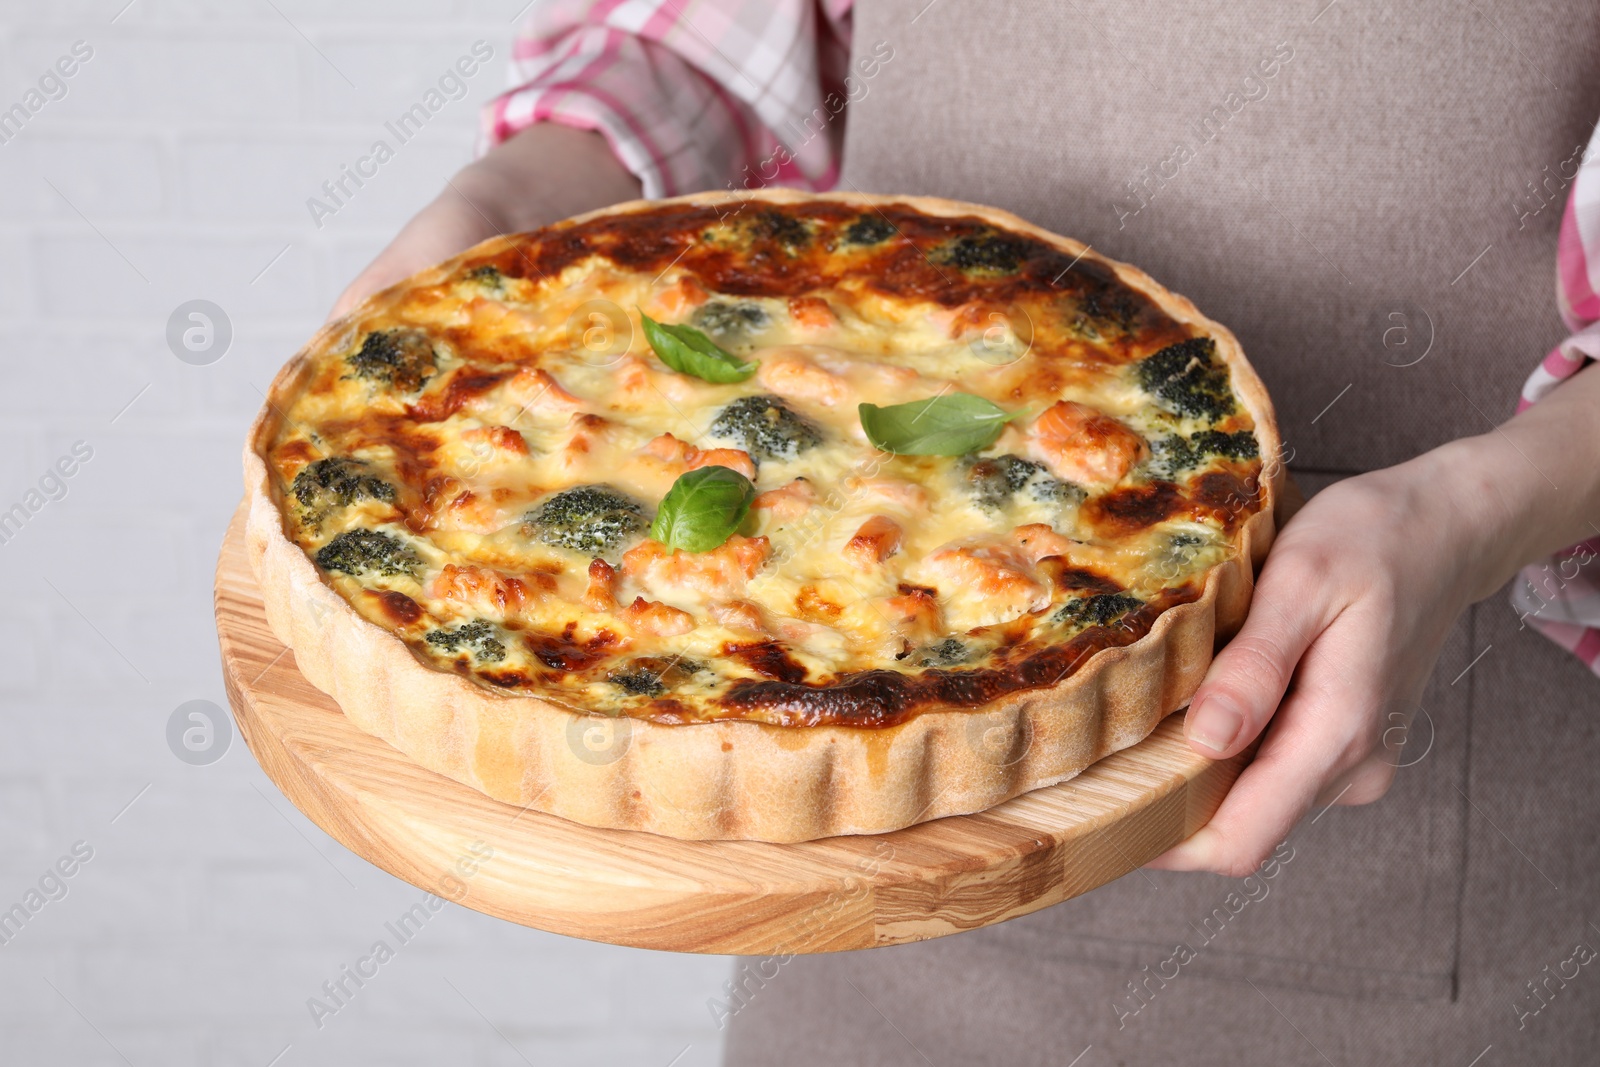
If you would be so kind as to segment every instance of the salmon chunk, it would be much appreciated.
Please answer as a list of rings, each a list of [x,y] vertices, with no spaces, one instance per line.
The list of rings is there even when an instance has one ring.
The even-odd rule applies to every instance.
[[[1024,449],[1029,457],[1045,465],[1056,477],[1083,485],[1108,486],[1119,482],[1148,451],[1145,441],[1139,434],[1116,419],[1093,408],[1071,401],[1058,401],[1038,416],[1026,431]]]

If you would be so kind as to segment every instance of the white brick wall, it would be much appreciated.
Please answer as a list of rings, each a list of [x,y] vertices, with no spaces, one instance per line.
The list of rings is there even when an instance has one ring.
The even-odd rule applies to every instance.
[[[554,937],[448,906],[319,1031],[305,1003],[421,895],[336,845],[276,794],[238,738],[222,761],[200,768],[177,761],[164,741],[168,715],[190,698],[225,703],[210,615],[210,580],[217,544],[240,493],[237,447],[271,374],[316,326],[344,283],[468,156],[479,104],[503,85],[512,19],[526,0],[133,0],[0,0],[0,109],[11,106],[74,41],[88,41],[95,53],[0,154],[0,512],[12,506],[80,439],[94,454],[0,551],[0,716],[0,912],[10,907],[80,838],[95,854],[0,952],[0,1064],[265,1066],[288,1045],[278,1064],[667,1065],[714,1065],[721,1049],[705,1005],[730,971],[727,960],[649,953]],[[304,204],[478,38],[493,45],[497,57],[337,214],[316,229]],[[212,366],[187,366],[167,351],[164,324],[176,305],[200,297],[224,307],[235,330],[230,352]],[[87,579],[78,562],[114,564]],[[150,479],[176,475],[156,498]]]

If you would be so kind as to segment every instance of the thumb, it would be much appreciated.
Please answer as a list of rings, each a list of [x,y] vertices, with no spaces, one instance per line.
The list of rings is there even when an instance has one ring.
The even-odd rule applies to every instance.
[[[339,296],[328,315],[327,321],[332,321],[346,315],[368,297],[391,285],[404,279],[420,268],[401,260],[386,249],[377,259],[360,273]]]
[[[451,182],[447,189],[409,221],[396,236],[341,294],[329,315],[330,321],[351,311],[367,297],[503,231],[495,219]]]
[[[1247,619],[1238,634],[1218,653],[1194,697],[1185,720],[1185,736],[1193,748],[1209,758],[1224,758],[1242,751],[1261,733],[1280,705],[1302,655],[1326,624],[1315,576],[1305,582],[1289,579],[1290,560],[1269,558],[1254,595]]]

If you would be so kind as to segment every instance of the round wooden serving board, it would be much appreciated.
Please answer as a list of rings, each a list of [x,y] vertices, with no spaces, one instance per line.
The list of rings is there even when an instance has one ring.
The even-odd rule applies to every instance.
[[[242,507],[224,539],[216,576],[215,610],[227,689],[241,733],[264,770],[291,802],[345,847],[401,879],[476,910],[543,930],[611,943],[664,950],[760,955],[857,949],[928,939],[1003,921],[1060,902],[1118,878],[1190,835],[1208,820],[1248,757],[1215,762],[1197,756],[1182,740],[1180,716],[1170,716],[1142,743],[1102,760],[1068,782],[1037,790],[978,814],[945,818],[886,834],[783,844],[737,841],[682,841],[645,833],[592,828],[504,803],[415,765],[388,744],[351,726],[335,703],[298,673],[293,654],[272,635],[246,555]]]

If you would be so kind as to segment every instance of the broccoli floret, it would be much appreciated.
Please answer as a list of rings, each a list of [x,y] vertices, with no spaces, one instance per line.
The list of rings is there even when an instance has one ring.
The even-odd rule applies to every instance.
[[[701,306],[692,317],[692,324],[726,348],[737,349],[749,346],[753,335],[762,334],[771,324],[771,317],[761,305],[755,303],[714,300]]]
[[[642,531],[646,524],[641,505],[629,497],[606,485],[588,485],[564,490],[548,498],[525,518],[525,529],[529,535],[546,544],[594,556],[610,553],[629,537]]]
[[[474,282],[493,295],[503,295],[505,286],[505,278],[499,270],[492,265],[482,265],[467,272],[465,276],[467,280]]]
[[[764,211],[754,217],[750,224],[750,234],[757,240],[773,241],[792,251],[805,245],[812,238],[811,230],[805,221],[794,216],[777,211]]]
[[[1194,533],[1181,532],[1171,535],[1164,550],[1154,554],[1151,561],[1156,569],[1155,573],[1164,580],[1175,581],[1190,570],[1196,559],[1203,553],[1208,542],[1206,538]]]
[[[1105,593],[1083,598],[1075,598],[1065,603],[1054,616],[1055,622],[1076,622],[1088,626],[1105,626],[1117,618],[1142,606],[1143,602],[1136,597],[1123,593]]]
[[[1190,441],[1191,448],[1200,453],[1234,459],[1245,459],[1256,458],[1259,454],[1259,447],[1253,432],[1246,430],[1229,433],[1212,430],[1204,430],[1194,435]]]
[[[609,681],[618,686],[631,695],[657,696],[667,691],[659,677],[650,671],[642,670],[615,672],[608,677]]]
[[[498,662],[505,659],[506,647],[496,636],[497,631],[493,624],[483,620],[474,620],[452,630],[442,629],[431,630],[423,636],[426,641],[448,653],[455,653],[464,649],[470,652],[481,662]]]
[[[1077,296],[1075,313],[1069,328],[1076,334],[1089,340],[1105,340],[1131,332],[1138,317],[1139,306],[1124,289],[1108,287],[1094,287]]]
[[[864,246],[877,244],[888,239],[898,231],[880,215],[874,213],[860,216],[844,231],[843,237],[846,244]]]
[[[1074,505],[1082,503],[1087,498],[1087,491],[1079,485],[1046,476],[1038,476],[1031,480],[1026,487],[1028,493],[1037,501],[1049,503],[1069,503]]]
[[[414,392],[435,372],[437,364],[432,341],[424,331],[412,329],[395,329],[367,334],[360,349],[346,357],[351,376],[386,383],[403,392]]]
[[[1253,432],[1246,430],[1229,433],[1206,429],[1187,439],[1179,434],[1156,439],[1151,442],[1151,456],[1147,469],[1151,477],[1171,480],[1182,472],[1201,465],[1208,457],[1217,456],[1232,459],[1254,459],[1260,452]]]
[[[707,669],[705,664],[682,657],[668,659],[657,657],[641,657],[631,661],[628,665],[608,674],[607,680],[621,688],[630,695],[659,696],[670,688],[689,680],[691,676]]]
[[[949,637],[937,643],[921,649],[915,661],[921,667],[948,667],[966,662],[970,657],[970,651],[965,643],[955,637]]]
[[[1195,560],[1200,560],[1214,543],[1210,538],[1197,533],[1175,533],[1166,540],[1166,545],[1150,553],[1149,564],[1153,574],[1166,582],[1174,582],[1194,569]]]
[[[386,576],[403,575],[415,575],[422,562],[406,544],[394,536],[378,531],[363,529],[355,529],[338,535],[320,549],[315,556],[315,562],[325,570],[340,571],[358,576],[373,572]]]
[[[397,493],[391,484],[369,473],[369,465],[359,460],[339,457],[328,457],[309,464],[296,475],[290,490],[302,508],[304,520],[314,526],[333,510],[349,506],[361,499],[373,499],[392,504]]]
[[[1203,418],[1213,422],[1235,410],[1235,404],[1226,367],[1216,362],[1214,341],[1208,337],[1195,337],[1160,350],[1136,365],[1137,378],[1141,386],[1177,414]]]
[[[1000,508],[1032,478],[1044,470],[1043,466],[1010,454],[976,461],[967,470],[967,481],[981,507]]]
[[[793,459],[822,440],[821,431],[809,421],[786,406],[783,401],[773,396],[758,395],[739,398],[721,409],[709,429],[711,436],[736,443],[755,458]]]
[[[1148,474],[1153,478],[1171,480],[1196,465],[1200,458],[1190,446],[1189,440],[1178,434],[1150,440],[1151,455],[1147,465]]]
[[[1080,502],[1086,495],[1082,487],[1053,478],[1042,465],[1011,454],[977,460],[968,467],[966,477],[969,486],[981,508],[999,509],[1020,492],[1025,490],[1029,496],[1040,502]]]
[[[999,234],[990,233],[959,238],[942,247],[935,256],[937,260],[965,271],[976,271],[992,273],[1011,273],[1016,271],[1026,254],[1026,247],[1015,238]]]

